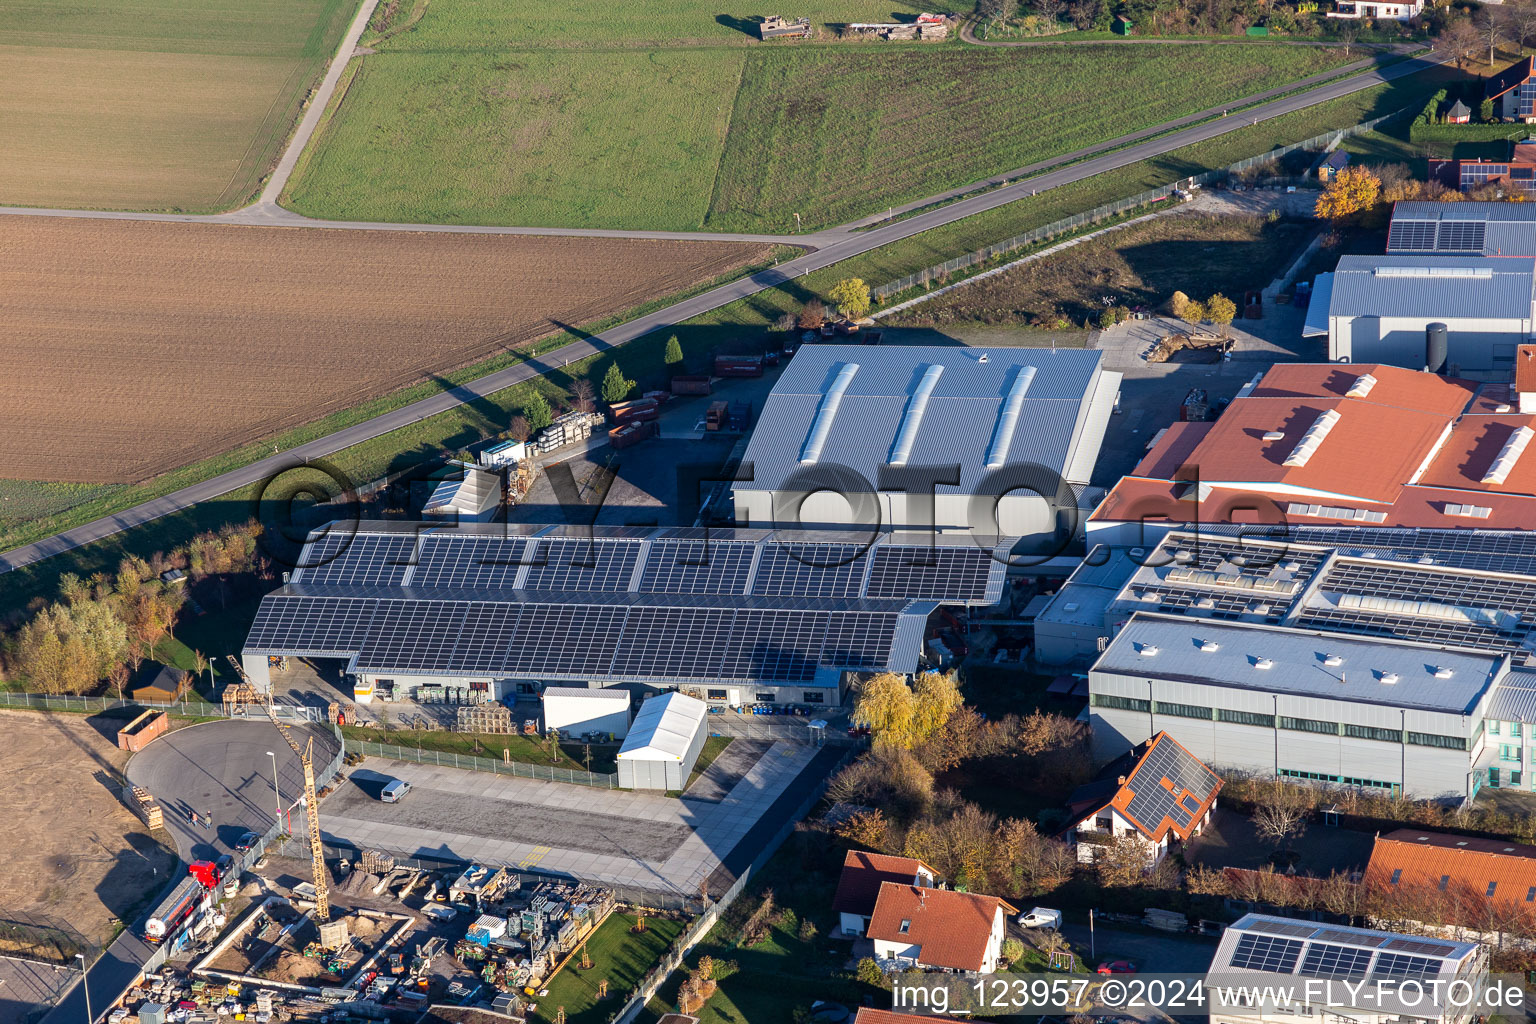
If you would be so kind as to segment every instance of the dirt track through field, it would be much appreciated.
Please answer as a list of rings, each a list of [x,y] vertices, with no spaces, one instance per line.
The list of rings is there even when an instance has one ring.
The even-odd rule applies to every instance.
[[[759,244],[264,228],[151,222],[16,218],[0,237],[0,477],[85,482],[130,482],[308,421],[570,326],[591,322],[765,258],[768,250]]]

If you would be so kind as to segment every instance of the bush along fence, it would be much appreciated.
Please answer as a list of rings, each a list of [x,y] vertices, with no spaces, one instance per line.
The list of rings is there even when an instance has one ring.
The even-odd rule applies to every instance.
[[[1337,130],[1236,162],[1226,167],[1208,171],[1073,215],[924,269],[871,290],[871,298],[881,302],[913,288],[926,286],[972,267],[984,264],[1000,256],[1041,244],[1167,200],[1175,189],[1183,185],[1205,185],[1224,180],[1229,176],[1271,163],[1291,153],[1306,150],[1317,151],[1336,145],[1345,138],[1370,131],[1382,124],[1411,112],[1415,108],[1407,108],[1346,128]]]
[[[595,773],[546,765],[499,760],[471,755],[422,749],[353,739],[345,739],[346,752],[367,756],[486,772],[524,778],[589,786],[597,788],[618,789],[618,775]]]

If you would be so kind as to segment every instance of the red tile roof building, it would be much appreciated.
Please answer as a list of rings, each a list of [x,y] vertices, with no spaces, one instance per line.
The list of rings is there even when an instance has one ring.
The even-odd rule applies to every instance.
[[[1365,879],[1387,890],[1418,888],[1439,891],[1456,889],[1459,893],[1525,908],[1536,909],[1536,847],[1503,841],[1415,829],[1401,829],[1376,838]]]
[[[1209,819],[1223,782],[1220,777],[1167,733],[1161,731],[1124,758],[1130,762],[1129,770],[1112,764],[1109,770],[1114,773],[1102,782],[1084,786],[1070,800],[1076,823],[1070,830],[1078,840],[1079,862],[1091,863],[1102,846],[1083,840],[1083,836],[1138,837],[1148,846],[1150,864],[1154,865],[1165,855],[1173,841],[1183,842],[1200,832]]]
[[[1536,388],[1536,355],[1517,359],[1516,385],[1483,384],[1376,364],[1279,364],[1243,390],[1216,422],[1178,425],[1167,432],[1130,475],[1118,483],[1090,517],[1090,534],[1125,523],[1239,523],[1524,529],[1536,522],[1536,449],[1525,455],[1525,446],[1536,434],[1536,391],[1524,403],[1531,412],[1521,413],[1521,381]],[[1139,543],[1137,536],[1103,537],[1110,543]]]
[[[850,849],[846,855],[838,886],[833,898],[833,909],[840,914],[842,931],[846,934],[864,935],[883,883],[890,882],[911,886],[935,887],[941,881],[932,867],[917,859]]]
[[[874,942],[876,958],[909,961],[927,969],[966,971],[995,971],[1005,929],[1005,915],[1018,912],[1010,904],[996,897],[885,882],[880,887],[867,935]]]

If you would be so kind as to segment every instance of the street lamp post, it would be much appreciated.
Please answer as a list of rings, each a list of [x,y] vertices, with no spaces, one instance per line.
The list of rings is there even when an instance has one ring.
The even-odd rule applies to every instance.
[[[266,751],[272,760],[275,808],[274,814],[275,820],[281,828],[282,815],[281,800],[280,796],[278,770],[275,753],[271,751]]]
[[[76,959],[80,961],[82,974],[82,983],[87,1016],[86,1020],[86,1024],[94,1024],[94,1017],[91,1010],[90,1003],[88,985],[88,976],[86,967],[85,956],[81,953],[76,953]]]

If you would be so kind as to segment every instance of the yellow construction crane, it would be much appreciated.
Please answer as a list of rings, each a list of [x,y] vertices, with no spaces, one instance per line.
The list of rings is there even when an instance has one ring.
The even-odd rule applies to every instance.
[[[300,761],[303,769],[305,806],[312,859],[313,884],[316,892],[315,922],[317,926],[329,922],[328,875],[324,861],[318,814],[318,803],[313,764],[313,737],[301,748],[288,725],[279,718],[270,694],[255,687],[250,682],[237,659],[231,655],[228,659],[233,666],[242,685],[248,688],[242,696],[263,706],[271,720]]]

